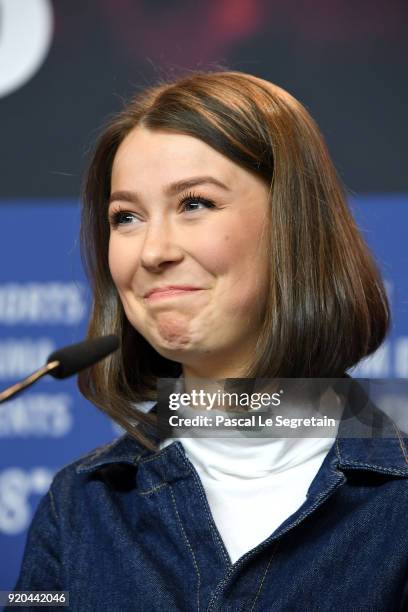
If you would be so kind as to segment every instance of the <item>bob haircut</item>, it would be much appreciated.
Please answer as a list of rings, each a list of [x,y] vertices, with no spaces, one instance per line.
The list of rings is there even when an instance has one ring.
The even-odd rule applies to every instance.
[[[136,424],[157,427],[157,415],[142,413],[134,404],[157,398],[157,378],[178,378],[182,373],[182,364],[163,358],[128,322],[110,273],[108,261],[109,225],[107,214],[113,160],[120,143],[136,127],[180,133],[198,138],[243,168],[262,178],[270,189],[268,235],[269,278],[263,326],[246,377],[251,378],[336,378],[377,349],[384,340],[390,326],[390,310],[383,282],[370,252],[356,226],[319,129],[305,108],[285,90],[263,79],[236,71],[194,71],[176,80],[145,88],[111,119],[98,140],[85,178],[81,230],[81,246],[84,263],[93,292],[93,303],[88,332],[88,338],[114,333],[121,339],[121,350],[79,375],[78,385],[82,394],[105,412],[147,448],[157,449]]]

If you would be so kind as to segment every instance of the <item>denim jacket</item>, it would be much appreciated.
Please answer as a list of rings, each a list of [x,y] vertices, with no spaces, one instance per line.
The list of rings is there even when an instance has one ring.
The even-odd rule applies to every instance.
[[[350,405],[346,405],[335,441],[310,486],[305,502],[261,543],[232,564],[213,519],[200,478],[177,440],[158,452],[147,450],[127,434],[65,467],[56,474],[49,491],[40,502],[30,528],[20,575],[14,590],[69,590],[70,602],[69,609],[81,612],[157,611],[248,612],[390,612],[408,610],[408,438],[385,413],[372,405],[364,406],[357,419]],[[364,425],[375,421],[377,428],[373,437],[342,437],[352,430],[358,436]],[[257,521],[256,516],[248,516],[248,521]]]

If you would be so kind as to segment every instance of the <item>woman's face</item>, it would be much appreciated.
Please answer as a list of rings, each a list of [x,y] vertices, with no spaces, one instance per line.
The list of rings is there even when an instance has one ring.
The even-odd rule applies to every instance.
[[[111,181],[109,263],[111,273],[129,322],[162,356],[183,364],[184,375],[213,378],[238,377],[246,361],[251,359],[262,321],[267,276],[266,229],[268,202],[268,188],[262,180],[234,163],[199,139],[186,135],[137,127],[122,142],[114,159]],[[190,286],[196,289],[170,293],[161,292],[146,298],[147,293],[156,287],[175,286]]]

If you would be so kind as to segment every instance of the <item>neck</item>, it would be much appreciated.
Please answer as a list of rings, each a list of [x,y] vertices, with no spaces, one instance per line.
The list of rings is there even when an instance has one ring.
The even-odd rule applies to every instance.
[[[182,378],[183,392],[190,394],[194,391],[207,395],[215,396],[219,391],[222,392],[226,389],[226,379],[236,378],[240,378],[240,375],[237,370],[229,369],[225,369],[223,370],[211,368],[205,369],[201,367],[200,369],[184,366]],[[212,406],[215,408],[219,407],[218,404]]]
[[[201,365],[197,367],[189,365],[183,365],[183,377],[186,381],[191,379],[198,380],[206,380],[210,379],[215,380],[219,380],[229,378],[239,378],[244,376],[244,369],[231,366],[218,367],[208,363],[207,367]]]

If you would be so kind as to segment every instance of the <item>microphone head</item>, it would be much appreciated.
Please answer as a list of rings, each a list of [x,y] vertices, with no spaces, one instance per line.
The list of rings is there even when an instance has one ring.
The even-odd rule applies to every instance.
[[[58,379],[63,379],[73,375],[86,368],[96,363],[119,348],[119,340],[117,336],[113,335],[107,335],[84,341],[56,350],[47,358],[47,363],[54,361],[59,361],[60,365],[53,370],[49,371],[50,375]]]

